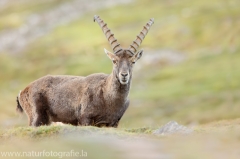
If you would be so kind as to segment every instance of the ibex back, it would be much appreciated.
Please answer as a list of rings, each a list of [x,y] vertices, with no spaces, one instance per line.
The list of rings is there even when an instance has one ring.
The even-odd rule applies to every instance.
[[[109,52],[105,48],[105,52],[113,63],[113,69],[111,74],[109,75],[101,73],[92,74],[86,77],[76,76],[67,76],[59,75],[53,76],[51,75],[45,76],[29,84],[24,90],[20,92],[17,98],[17,111],[22,112],[24,111],[27,115],[29,120],[29,126],[35,126],[48,125],[52,122],[60,122],[75,125],[88,125],[102,127],[102,126],[111,127],[117,127],[120,120],[129,105],[129,101],[128,97],[131,83],[133,66],[137,60],[141,58],[143,52],[142,50],[138,51],[137,50],[147,33],[153,23],[153,18],[148,22],[140,33],[130,46],[128,49],[123,49],[114,37],[107,25],[99,16],[94,16],[94,21],[97,21],[110,44],[114,53]]]

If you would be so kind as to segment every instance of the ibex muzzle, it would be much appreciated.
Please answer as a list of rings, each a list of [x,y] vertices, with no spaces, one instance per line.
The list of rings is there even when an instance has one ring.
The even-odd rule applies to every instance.
[[[151,26],[154,20],[152,19],[145,25],[143,29],[127,50],[123,49],[106,24],[99,16],[94,16],[94,21],[98,22],[111,46],[113,50],[113,54],[105,49],[105,54],[113,61],[113,69],[111,74],[109,75],[101,73],[96,73],[85,77],[77,76],[63,76],[59,75],[55,76],[49,75],[41,78],[28,85],[24,90],[20,92],[17,98],[17,110],[20,112],[25,112],[29,119],[29,126],[35,126],[48,125],[52,122],[61,122],[74,125],[89,125],[101,127],[103,126],[110,127],[117,127],[119,122],[129,105],[129,101],[128,97],[129,93],[132,75],[132,69],[137,60],[141,58],[143,51],[137,51],[138,47],[139,47]]]

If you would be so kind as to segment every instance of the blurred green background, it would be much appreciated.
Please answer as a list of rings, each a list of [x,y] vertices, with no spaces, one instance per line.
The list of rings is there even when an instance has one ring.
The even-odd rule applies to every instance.
[[[117,158],[122,155],[126,158],[132,158],[131,153],[122,152],[120,147],[139,152],[150,152],[146,148],[150,146],[144,141],[139,143],[131,140],[130,143],[115,142],[107,144],[112,138],[88,139],[94,137],[80,138],[81,134],[88,134],[88,128],[80,128],[80,136],[72,134],[77,128],[71,127],[61,128],[52,126],[36,129],[27,127],[27,118],[22,118],[15,112],[16,106],[16,95],[31,82],[47,74],[58,75],[87,75],[98,72],[111,73],[112,67],[111,61],[105,55],[103,49],[111,50],[107,41],[98,24],[93,22],[93,16],[98,15],[106,22],[122,46],[127,48],[136,37],[150,18],[155,18],[155,22],[141,46],[145,51],[143,56],[136,65],[130,94],[131,105],[124,115],[117,130],[107,129],[109,130],[91,128],[93,132],[110,135],[117,134],[117,138],[121,138],[122,130],[134,131],[145,131],[145,129],[133,129],[145,127],[157,128],[170,120],[174,120],[185,125],[193,125],[206,124],[224,119],[234,119],[240,117],[240,30],[240,0],[197,0],[193,1],[189,0],[129,0],[115,1],[109,0],[103,1],[91,0],[87,1],[81,0],[43,0],[39,1],[25,0],[0,0],[0,7],[0,131],[0,139],[8,139],[12,136],[17,136],[24,139],[29,137],[34,138],[49,136],[37,144],[33,141],[5,140],[5,147],[1,150],[28,150],[32,148],[39,150],[43,149],[60,151],[62,149],[66,150],[70,148],[83,147],[95,158],[110,158],[113,153],[121,154]],[[207,158],[214,158],[215,154],[201,153],[206,145],[205,137],[191,140],[179,139],[161,140],[161,144],[153,142],[157,145],[167,145],[168,151],[184,154],[182,158],[193,158],[198,154]],[[233,150],[240,138],[238,134],[233,134],[231,138],[226,139],[226,134],[220,140],[210,137],[206,138],[212,143],[220,143],[223,149]],[[228,129],[225,125],[239,124],[239,119],[219,124],[210,124],[210,127],[225,126],[223,130]],[[178,147],[184,142],[188,143],[183,148],[193,150],[190,155]],[[57,140],[52,134],[69,134]],[[107,151],[117,145],[117,150]],[[161,147],[151,152],[157,153]],[[225,147],[233,142],[232,147]],[[172,141],[179,145],[171,145]],[[140,147],[143,142],[145,147]],[[216,150],[213,145],[211,150]],[[62,145],[59,150],[58,145]]]
[[[158,126],[170,120],[175,120],[185,124],[202,123],[222,119],[239,117],[240,91],[240,66],[239,62],[240,56],[240,18],[240,0],[214,0],[210,2],[206,0],[197,1],[183,0],[153,0],[113,2],[98,2],[93,0],[88,2],[78,1],[51,0],[37,1],[23,0],[18,2],[12,1],[4,1],[0,10],[0,62],[0,108],[1,112],[0,125],[12,125],[17,117],[15,110],[16,104],[15,100],[19,90],[23,89],[31,82],[47,74],[82,75],[86,75],[97,72],[111,73],[112,66],[111,61],[104,55],[103,48],[111,49],[98,24],[93,22],[93,15],[99,15],[108,25],[122,46],[128,47],[149,19],[155,17],[155,22],[141,46],[145,51],[143,58],[138,62],[134,71],[132,86],[130,94],[131,103],[129,108],[120,123],[120,127]],[[74,11],[77,15],[72,18]]]

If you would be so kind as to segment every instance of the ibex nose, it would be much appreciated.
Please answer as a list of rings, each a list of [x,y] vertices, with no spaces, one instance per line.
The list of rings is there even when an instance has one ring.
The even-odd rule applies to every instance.
[[[120,74],[124,77],[128,76],[128,73],[126,72],[124,72]]]

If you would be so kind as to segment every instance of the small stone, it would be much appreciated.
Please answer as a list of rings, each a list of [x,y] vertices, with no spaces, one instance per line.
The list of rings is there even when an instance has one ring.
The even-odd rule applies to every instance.
[[[193,130],[192,129],[185,126],[179,124],[175,121],[171,121],[169,122],[160,128],[154,131],[153,134],[163,135],[178,134],[189,134],[193,132]]]

